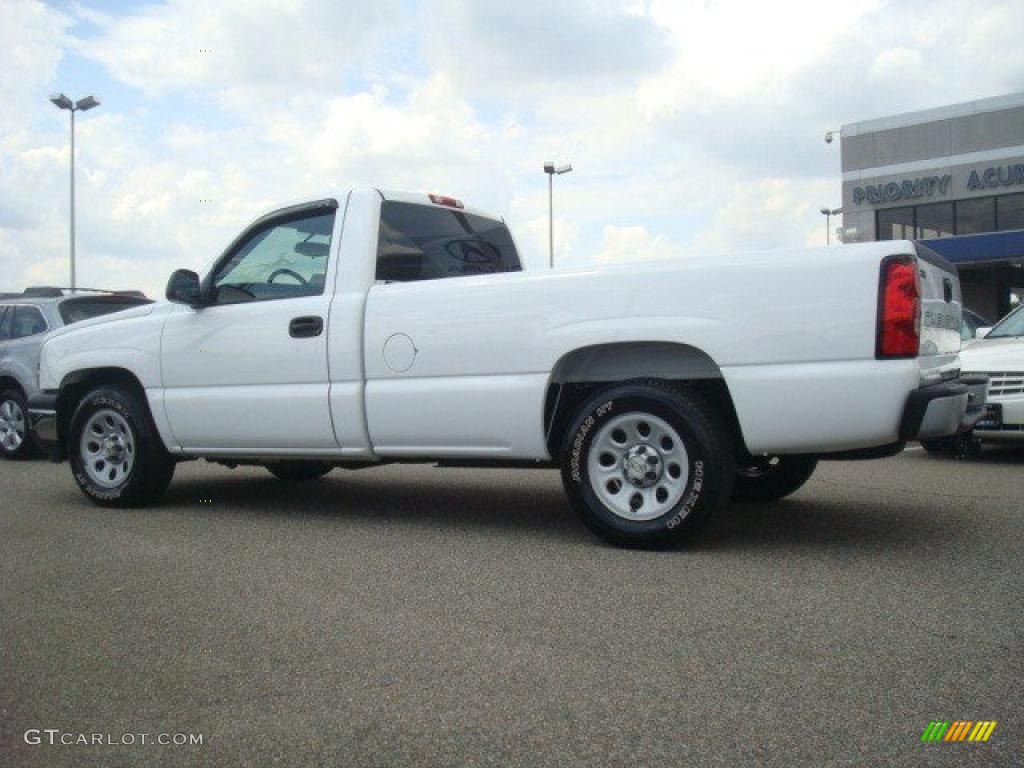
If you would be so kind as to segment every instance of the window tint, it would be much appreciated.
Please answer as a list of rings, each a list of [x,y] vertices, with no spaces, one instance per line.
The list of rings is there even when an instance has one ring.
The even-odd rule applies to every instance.
[[[510,233],[503,223],[458,210],[422,205],[388,201],[382,203],[378,247],[376,279],[388,281],[414,281],[463,276],[519,271],[521,267]]]
[[[991,232],[995,230],[995,202],[993,197],[957,201],[956,206],[956,234],[967,234]]]
[[[4,306],[0,308],[0,341],[7,340],[10,338],[10,331],[11,321],[13,313],[10,307]]]
[[[109,296],[111,297],[96,297],[73,299],[62,302],[59,307],[59,312],[64,323],[70,324],[116,312],[135,306],[152,303],[148,300],[135,298]]]
[[[917,239],[928,239],[951,236],[954,230],[953,203],[936,203],[917,207],[916,213]]]
[[[877,214],[877,240],[913,239],[915,235],[914,228],[914,210],[910,207],[879,210]]]
[[[998,197],[997,202],[998,207],[997,216],[999,230],[1007,230],[1024,229],[1024,194],[1015,194]]]
[[[24,306],[15,306],[14,311],[11,338],[17,339],[42,333],[47,330],[46,322],[40,310],[36,307]]]
[[[216,271],[212,279],[216,303],[222,304],[321,295],[324,291],[328,257],[335,214],[333,210],[328,213],[302,214],[273,222],[251,234]]]

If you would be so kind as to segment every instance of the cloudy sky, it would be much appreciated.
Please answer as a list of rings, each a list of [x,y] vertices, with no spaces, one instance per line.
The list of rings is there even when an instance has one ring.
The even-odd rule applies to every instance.
[[[77,121],[79,284],[145,289],[159,295],[172,268],[204,266],[255,214],[283,202],[357,185],[442,192],[503,216],[512,226],[529,265],[542,266],[546,258],[546,160],[571,161],[576,170],[556,181],[556,260],[572,265],[824,242],[821,205],[839,205],[839,149],[822,141],[824,130],[871,117],[1024,90],[1024,4],[1019,0],[935,0],[820,2],[497,0],[170,0],[160,3],[1,0],[0,13],[0,290],[67,281],[68,119],[46,100],[50,92],[99,96],[104,104]]]

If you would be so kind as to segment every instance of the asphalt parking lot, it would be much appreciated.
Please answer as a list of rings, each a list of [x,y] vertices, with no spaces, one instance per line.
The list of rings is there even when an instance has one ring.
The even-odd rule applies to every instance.
[[[801,492],[774,507],[734,506],[688,551],[653,553],[609,549],[588,535],[565,504],[556,472],[442,470],[424,466],[334,472],[322,481],[290,489],[259,468],[228,470],[199,463],[183,464],[162,507],[123,512],[92,507],[80,496],[65,465],[0,463],[0,644],[0,765],[431,766],[712,765],[1021,765],[1024,761],[1023,453],[996,452],[972,462],[936,460],[917,450],[884,461],[824,464]],[[69,734],[203,734],[203,745],[28,745],[26,729],[57,729]],[[988,743],[920,743],[921,733],[933,719],[998,721]]]

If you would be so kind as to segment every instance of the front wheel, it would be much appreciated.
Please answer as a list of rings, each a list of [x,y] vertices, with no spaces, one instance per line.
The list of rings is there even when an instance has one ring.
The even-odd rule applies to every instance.
[[[729,499],[734,473],[733,456],[729,431],[712,406],[695,391],[671,388],[656,382],[639,382],[612,387],[584,403],[566,437],[562,451],[562,478],[567,495],[586,526],[605,541],[622,546],[661,548],[676,545],[698,532],[713,512]]]
[[[27,427],[27,407],[26,402],[20,391],[12,389],[0,392],[0,454],[3,458],[15,460],[29,458],[36,455],[36,449],[31,436]]]
[[[73,476],[80,489],[92,501],[100,506],[117,507],[141,506],[155,501],[164,493],[174,473],[175,462],[165,448],[152,421],[147,405],[139,395],[129,389],[116,386],[108,386],[93,390],[82,399],[71,421],[68,440],[68,450]]]
[[[796,455],[792,456],[781,456],[759,457],[738,468],[732,497],[737,501],[756,502],[767,502],[776,501],[795,492],[809,480],[817,465],[817,460],[812,457]]]

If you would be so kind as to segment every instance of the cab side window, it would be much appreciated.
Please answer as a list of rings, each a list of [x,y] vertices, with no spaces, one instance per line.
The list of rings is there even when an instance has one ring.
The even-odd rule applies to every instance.
[[[4,341],[10,339],[10,322],[12,317],[12,313],[9,307],[4,306],[0,306],[0,341]]]
[[[323,295],[335,214],[334,210],[324,214],[320,208],[316,213],[306,212],[273,221],[251,233],[216,270],[213,276],[213,292],[216,304],[226,304]]]
[[[521,270],[520,260],[507,227],[501,222],[454,209],[385,200],[382,204],[378,244],[376,279],[391,282],[404,282],[517,271]]]
[[[13,321],[11,325],[10,338],[15,339],[23,338],[47,332],[47,324],[39,308],[28,306],[17,306],[13,308]],[[8,313],[12,312],[9,308]]]

